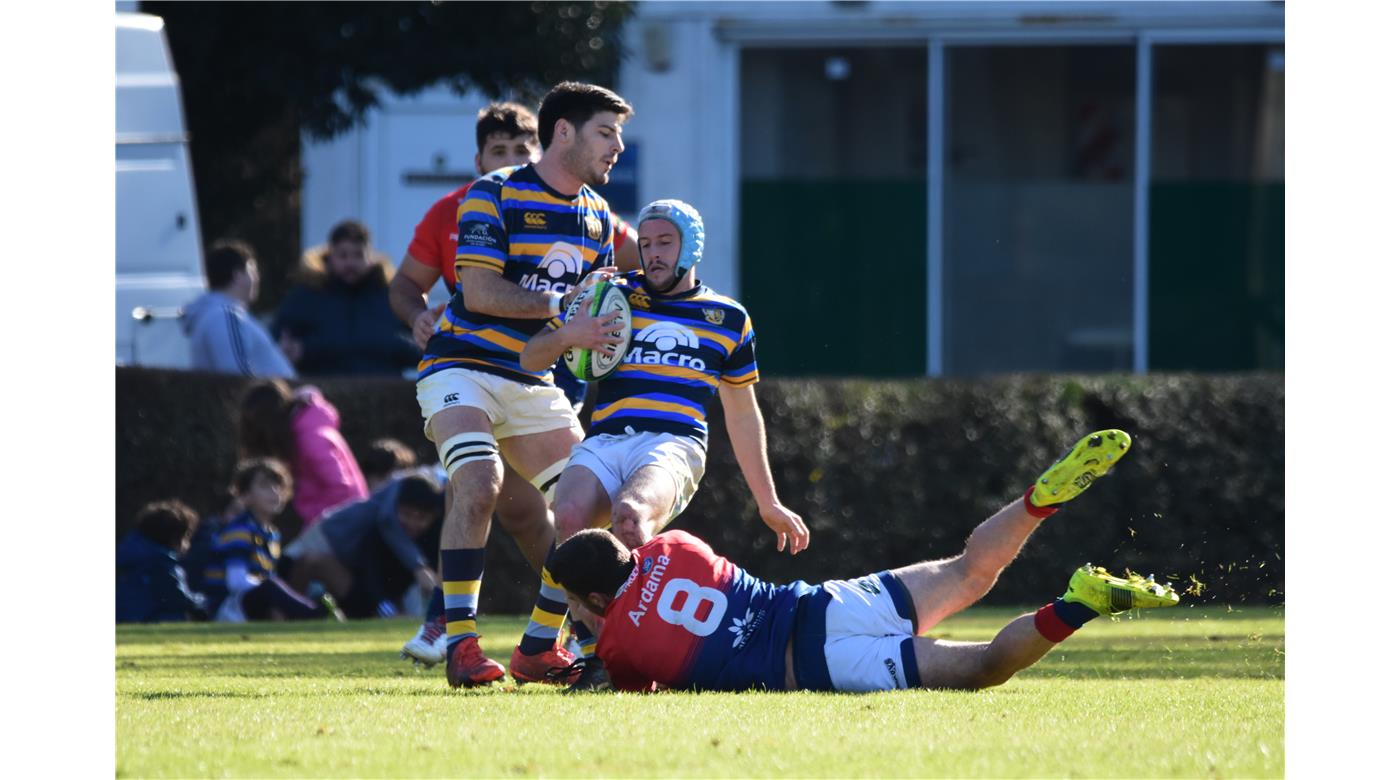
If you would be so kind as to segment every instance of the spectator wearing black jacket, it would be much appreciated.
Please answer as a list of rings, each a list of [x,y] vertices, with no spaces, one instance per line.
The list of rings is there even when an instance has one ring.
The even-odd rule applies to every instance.
[[[295,274],[296,282],[279,308],[272,330],[302,376],[349,375],[402,375],[405,369],[415,367],[422,353],[411,340],[410,332],[390,308],[388,289],[393,272],[389,258],[372,251],[368,227],[349,219],[333,227],[328,244],[306,251]]]
[[[193,510],[178,500],[147,504],[137,515],[135,528],[122,539],[116,550],[116,619],[118,623],[183,621],[208,618],[204,597],[190,589],[179,557],[188,547],[198,519]]]

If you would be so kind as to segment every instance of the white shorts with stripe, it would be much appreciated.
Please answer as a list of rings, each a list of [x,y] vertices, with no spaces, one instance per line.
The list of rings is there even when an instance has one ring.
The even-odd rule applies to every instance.
[[[492,435],[497,440],[566,428],[575,428],[582,438],[582,430],[574,410],[562,390],[552,385],[530,385],[478,371],[453,368],[442,370],[421,379],[417,382],[417,398],[425,421],[424,434],[432,440],[430,422],[433,416],[444,409],[461,406],[480,409],[486,413],[492,425]]]

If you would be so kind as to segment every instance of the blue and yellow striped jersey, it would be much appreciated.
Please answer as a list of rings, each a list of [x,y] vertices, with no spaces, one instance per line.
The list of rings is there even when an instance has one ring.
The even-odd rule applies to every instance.
[[[613,264],[613,219],[605,200],[585,185],[577,196],[569,198],[549,188],[529,164],[493,172],[473,183],[458,208],[458,243],[456,265],[459,281],[463,270],[474,268],[489,270],[526,289],[566,293],[594,268]],[[528,339],[552,322],[546,319],[513,319],[468,310],[459,284],[419,364],[419,379],[446,368],[467,368],[534,385],[551,384],[550,372],[527,372],[520,366],[519,355]]]
[[[694,437],[702,442],[707,441],[706,405],[714,398],[721,381],[738,388],[758,382],[753,329],[747,311],[737,302],[702,285],[673,296],[650,295],[643,283],[641,271],[619,277],[632,308],[632,343],[618,371],[600,382],[589,435],[649,431]]]
[[[280,533],[275,529],[262,526],[249,512],[245,512],[229,522],[219,534],[214,544],[210,563],[203,573],[203,589],[214,609],[229,594],[225,581],[225,569],[228,561],[239,559],[244,561],[249,574],[264,579],[273,576],[281,554]]]

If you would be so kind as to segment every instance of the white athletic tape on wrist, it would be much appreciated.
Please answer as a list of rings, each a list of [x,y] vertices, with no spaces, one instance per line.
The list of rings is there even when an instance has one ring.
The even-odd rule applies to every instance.
[[[498,447],[492,434],[479,432],[469,432],[450,437],[439,448],[440,460],[450,479],[457,469],[470,462],[486,460],[500,461]]]
[[[548,504],[552,502],[559,479],[569,460],[568,458],[564,458],[545,469],[530,480],[533,485],[541,492]]]
[[[551,317],[556,317],[560,316],[562,309],[561,310],[563,294],[557,293],[549,293],[548,303],[549,309],[549,313]]]

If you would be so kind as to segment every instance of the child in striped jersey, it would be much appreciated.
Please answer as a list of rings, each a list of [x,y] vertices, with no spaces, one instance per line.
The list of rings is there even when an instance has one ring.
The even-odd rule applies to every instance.
[[[780,503],[769,468],[762,419],[752,388],[758,380],[753,328],[741,304],[700,284],[695,267],[703,253],[704,229],[699,212],[680,200],[660,200],[645,206],[638,219],[643,268],[613,280],[627,291],[632,311],[632,343],[618,370],[600,382],[589,435],[574,451],[559,481],[553,506],[558,543],[586,528],[611,526],[613,534],[631,549],[643,545],[686,507],[704,472],[707,444],[706,405],[717,393],[725,410],[726,425],[736,457],[764,521],[776,533],[778,549],[796,554],[807,547],[810,533],[799,516]],[[589,688],[602,679],[602,667],[593,656],[593,629],[577,622],[584,661],[565,667],[568,655],[554,645],[566,612],[564,594],[545,569],[537,605],[510,666],[517,681],[574,680],[574,690]],[[527,371],[547,366],[571,346],[584,346],[616,326],[608,316],[592,317],[585,313],[531,339],[521,353],[521,364]]]
[[[290,620],[322,618],[336,610],[333,604],[312,602],[287,585],[276,573],[281,553],[280,534],[273,523],[290,499],[292,480],[287,468],[276,460],[263,458],[244,461],[235,470],[233,490],[245,510],[221,530],[213,549],[214,563],[204,572],[205,590],[210,612],[221,622],[244,622],[248,620]]]

